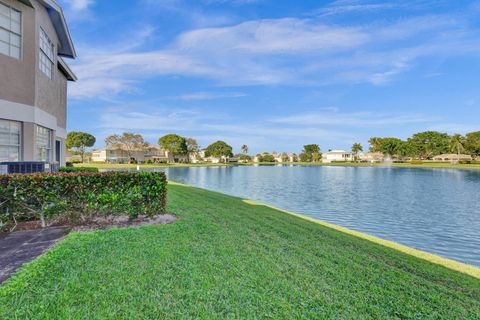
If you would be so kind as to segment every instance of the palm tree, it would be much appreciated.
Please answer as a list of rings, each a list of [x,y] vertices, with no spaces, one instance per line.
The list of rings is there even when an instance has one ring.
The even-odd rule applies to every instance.
[[[248,152],[248,147],[245,143],[243,146],[242,144],[241,150],[242,148],[242,152],[246,155]]]
[[[353,154],[354,154],[354,158],[356,162],[357,161],[357,157],[359,152],[363,151],[363,146],[359,143],[355,143],[353,144],[351,149]]]
[[[450,142],[450,148],[452,152],[456,152],[457,154],[458,155],[465,151],[464,145],[464,137],[461,135],[459,134],[455,134],[451,137]]]

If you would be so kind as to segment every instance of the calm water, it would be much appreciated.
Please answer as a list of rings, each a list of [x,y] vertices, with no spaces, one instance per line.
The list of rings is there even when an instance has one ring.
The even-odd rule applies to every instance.
[[[232,167],[208,167],[174,168],[165,169],[170,180],[263,202],[286,210],[303,214],[443,256],[480,266],[480,170],[383,168],[353,167],[279,166],[236,166]]]

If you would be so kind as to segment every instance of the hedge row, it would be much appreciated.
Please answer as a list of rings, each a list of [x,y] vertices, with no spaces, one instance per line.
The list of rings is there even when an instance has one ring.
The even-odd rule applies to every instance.
[[[62,172],[99,172],[98,168],[92,167],[60,167],[59,171]]]
[[[0,229],[5,229],[22,221],[33,221],[40,220],[43,226],[47,225],[49,220],[63,218],[71,220],[88,218],[99,215],[128,215],[132,217],[142,214],[151,216],[166,213],[167,192],[166,188],[167,182],[165,173],[150,173],[142,172],[138,173],[118,172],[95,173],[89,172],[78,172],[74,173],[48,173],[21,175],[0,175]]]

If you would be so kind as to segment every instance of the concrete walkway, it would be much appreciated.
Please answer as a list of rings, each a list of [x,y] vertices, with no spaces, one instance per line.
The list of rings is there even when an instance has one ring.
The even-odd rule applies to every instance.
[[[16,232],[7,234],[0,234],[0,285],[8,278],[21,266],[25,263],[34,259],[40,255],[64,237],[70,230],[66,228],[49,228],[37,230]]]

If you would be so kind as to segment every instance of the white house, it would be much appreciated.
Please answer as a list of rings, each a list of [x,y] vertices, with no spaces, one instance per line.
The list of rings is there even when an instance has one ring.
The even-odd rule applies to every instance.
[[[345,151],[346,150],[331,150],[330,152],[324,153],[322,158],[322,162],[329,163],[337,161],[340,162],[353,161],[353,153]]]
[[[226,156],[218,157],[211,157],[213,156],[205,158],[205,161],[213,164],[224,163],[234,163],[239,161],[239,159],[234,157],[224,157]]]
[[[360,154],[358,157],[359,160],[363,162],[371,162],[369,163],[383,162],[385,158],[385,156],[380,152],[368,152],[366,153]]]
[[[203,150],[197,152],[189,154],[189,159],[190,163],[194,163],[194,164],[198,163],[202,163],[205,162],[205,151]]]

